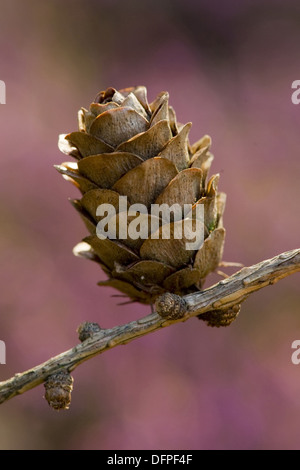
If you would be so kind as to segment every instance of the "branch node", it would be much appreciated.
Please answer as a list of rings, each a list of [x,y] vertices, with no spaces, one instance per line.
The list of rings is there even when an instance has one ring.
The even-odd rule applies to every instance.
[[[218,300],[219,301],[215,301],[213,304],[213,306],[216,310],[217,309],[222,306],[222,301]]]
[[[44,385],[46,391],[45,394],[45,398],[50,406],[57,411],[69,409],[71,401],[71,393],[73,389],[73,384],[74,380],[67,370],[62,370],[49,376],[45,382]]]
[[[230,326],[232,322],[236,320],[240,312],[241,306],[240,304],[237,304],[224,311],[218,310],[208,312],[204,314],[198,316],[198,318],[206,322],[207,326],[214,327],[225,327]]]
[[[155,303],[156,311],[161,317],[165,319],[176,320],[184,317],[188,309],[188,306],[185,300],[181,297],[175,294],[169,293],[165,293],[158,298]]]
[[[89,338],[91,338],[94,334],[100,332],[101,328],[98,323],[90,322],[82,322],[78,327],[76,331],[77,331],[79,339],[82,342]]]

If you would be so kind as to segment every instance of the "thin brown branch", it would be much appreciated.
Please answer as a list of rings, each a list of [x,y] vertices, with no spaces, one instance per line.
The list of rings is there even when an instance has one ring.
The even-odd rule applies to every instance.
[[[37,386],[42,383],[51,375],[62,370],[71,371],[83,362],[116,346],[125,344],[135,339],[162,328],[211,311],[223,313],[233,306],[241,303],[252,293],[262,288],[275,283],[279,280],[300,270],[300,248],[279,255],[271,259],[243,269],[228,278],[221,281],[208,289],[191,294],[184,297],[187,309],[183,317],[176,320],[165,319],[155,312],[141,319],[109,329],[103,329],[73,348],[58,355],[35,367],[0,383],[0,404]]]

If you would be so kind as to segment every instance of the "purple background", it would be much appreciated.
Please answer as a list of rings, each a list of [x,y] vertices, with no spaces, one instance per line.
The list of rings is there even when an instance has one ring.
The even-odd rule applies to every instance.
[[[73,257],[72,248],[87,232],[66,198],[79,194],[51,166],[66,159],[57,149],[57,135],[77,129],[76,112],[82,106],[87,107],[98,91],[110,86],[118,88],[146,84],[150,100],[163,90],[167,90],[180,122],[192,121],[191,142],[207,133],[212,135],[214,159],[212,171],[221,173],[220,189],[228,194],[224,221],[227,232],[224,259],[250,265],[284,251],[299,247],[300,107],[291,103],[291,83],[299,78],[300,8],[298,1],[157,1],[54,0],[50,2],[11,0],[1,2],[0,31],[1,78],[7,85],[7,105],[0,105],[1,199],[0,339],[7,343],[7,365],[0,365],[0,381],[33,366],[73,346],[77,342],[76,327],[84,320],[97,321],[104,327],[110,327],[146,315],[150,310],[144,306],[117,306],[118,300],[111,296],[115,291],[95,285],[106,276],[93,263]],[[71,409],[67,412],[55,413],[43,399],[43,386],[33,390],[0,406],[0,449],[300,449],[300,368],[291,363],[291,342],[300,338],[299,278],[297,274],[251,296],[243,305],[239,319],[229,329],[212,329],[196,319],[177,325],[113,350],[86,363],[74,371],[75,385]],[[207,286],[219,278],[208,280]]]

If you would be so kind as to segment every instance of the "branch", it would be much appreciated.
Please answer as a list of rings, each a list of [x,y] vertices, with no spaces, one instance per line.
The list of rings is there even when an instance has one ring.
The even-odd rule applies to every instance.
[[[179,298],[181,302],[180,318],[176,317],[172,309],[162,318],[162,314],[167,312],[153,313],[141,319],[109,329],[102,329],[71,349],[60,354],[33,368],[0,383],[0,404],[39,385],[44,382],[50,377],[61,372],[70,372],[83,362],[116,346],[126,344],[131,341],[154,331],[191,318],[212,313],[221,316],[242,302],[252,293],[262,288],[275,283],[281,279],[300,270],[300,248],[281,254],[269,260],[264,261],[250,267],[245,267],[235,274],[207,289]]]

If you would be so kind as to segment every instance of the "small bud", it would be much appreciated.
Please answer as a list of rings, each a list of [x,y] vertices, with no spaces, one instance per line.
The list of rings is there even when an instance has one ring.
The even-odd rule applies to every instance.
[[[69,409],[71,401],[71,393],[73,389],[73,377],[65,370],[61,370],[61,371],[53,374],[48,377],[44,384],[45,390],[46,390],[45,397],[48,403],[53,409],[58,410]]]
[[[155,303],[156,311],[160,316],[166,319],[175,320],[179,319],[183,317],[187,311],[187,304],[183,298],[175,294],[169,293],[165,293],[158,298]]]
[[[230,325],[238,316],[241,308],[241,304],[237,304],[225,311],[217,310],[211,311],[204,314],[198,316],[198,318],[206,322],[207,326],[214,327],[226,327]]]
[[[79,340],[82,342],[87,339],[92,337],[93,335],[101,330],[101,328],[98,323],[88,322],[82,322],[77,329],[78,337],[79,335]]]

